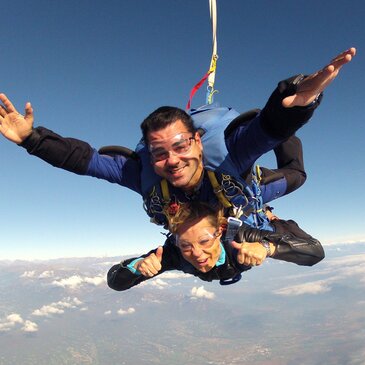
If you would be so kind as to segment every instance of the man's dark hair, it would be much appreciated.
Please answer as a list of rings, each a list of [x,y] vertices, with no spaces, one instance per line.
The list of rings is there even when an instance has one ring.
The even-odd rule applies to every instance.
[[[165,128],[169,125],[180,119],[186,127],[188,132],[195,134],[196,130],[193,124],[192,118],[183,110],[179,108],[175,107],[167,106],[162,106],[157,109],[150,114],[141,124],[141,128],[143,136],[144,141],[148,144],[148,133],[160,130]]]

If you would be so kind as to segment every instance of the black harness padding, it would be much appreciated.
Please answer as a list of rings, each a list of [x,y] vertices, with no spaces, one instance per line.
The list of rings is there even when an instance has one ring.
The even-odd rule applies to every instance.
[[[131,158],[135,160],[139,160],[140,158],[136,152],[126,147],[121,146],[117,146],[111,145],[112,146],[107,146],[101,147],[98,151],[99,154],[107,155],[113,157],[117,155],[121,155],[127,158]]]

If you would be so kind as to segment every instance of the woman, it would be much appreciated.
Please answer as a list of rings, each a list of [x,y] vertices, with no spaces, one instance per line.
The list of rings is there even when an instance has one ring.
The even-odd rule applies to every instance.
[[[242,272],[249,270],[253,266],[260,265],[268,256],[272,258],[296,263],[300,265],[312,266],[324,258],[323,249],[319,241],[310,236],[300,229],[294,221],[287,221],[275,220],[276,230],[280,232],[280,223],[285,222],[285,233],[276,233],[256,229],[245,226],[240,227],[234,241],[225,238],[225,229],[227,220],[223,217],[222,209],[217,211],[202,202],[192,202],[181,207],[174,217],[170,219],[170,229],[171,235],[163,245],[138,258],[130,258],[112,267],[108,273],[108,284],[112,289],[120,291],[128,289],[150,278],[170,270],[179,270],[194,275],[205,281],[220,280],[221,285],[239,281]],[[291,233],[292,226],[297,235]]]

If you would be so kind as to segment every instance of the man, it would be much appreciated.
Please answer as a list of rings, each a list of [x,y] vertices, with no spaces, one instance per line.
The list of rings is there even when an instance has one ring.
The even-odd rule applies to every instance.
[[[79,174],[97,177],[125,186],[142,195],[148,204],[147,209],[156,221],[167,214],[172,214],[179,202],[193,199],[215,204],[220,191],[210,180],[210,175],[203,172],[212,161],[202,159],[210,157],[210,153],[203,154],[203,143],[198,132],[194,131],[184,121],[186,117],[181,110],[174,108],[160,108],[149,116],[142,124],[142,128],[146,145],[148,150],[142,148],[139,161],[119,156],[112,158],[98,153],[85,142],[69,138],[64,138],[42,127],[33,128],[33,110],[29,101],[26,105],[24,117],[19,113],[5,95],[1,93],[0,98],[4,105],[0,109],[0,132],[8,139],[26,148],[28,152],[41,158],[53,165]],[[280,83],[261,112],[250,122],[240,126],[227,135],[221,146],[227,150],[224,163],[230,160],[230,167],[239,178],[262,154],[276,147],[309,120],[320,101],[320,94],[335,78],[343,65],[350,62],[357,50],[352,48],[337,56],[329,65],[308,77],[297,77]],[[233,186],[233,198],[246,199],[248,203],[233,203],[238,208],[246,204],[245,219],[251,217],[255,207],[251,204],[257,200],[255,195],[241,191],[247,189],[240,183]],[[173,190],[153,195],[155,184],[161,182],[161,176],[169,183]],[[219,194],[224,200],[232,187],[232,180],[220,182],[225,194]],[[264,200],[268,201],[289,192],[285,189],[278,194],[269,196]],[[149,171],[152,165],[155,174],[151,175]],[[247,222],[252,225],[261,226],[256,222]],[[221,168],[224,164],[212,168]],[[236,193],[237,188],[242,194]],[[164,224],[163,219],[158,223]]]

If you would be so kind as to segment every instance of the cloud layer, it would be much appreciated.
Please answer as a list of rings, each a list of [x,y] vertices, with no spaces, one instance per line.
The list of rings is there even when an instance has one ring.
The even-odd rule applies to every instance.
[[[35,323],[29,320],[25,320],[25,322],[23,319],[20,315],[16,313],[12,313],[2,320],[0,320],[0,332],[5,332],[10,331],[10,330],[20,326],[21,331],[30,333],[31,332],[37,332],[38,330],[38,325]]]
[[[289,296],[294,296],[308,294],[322,294],[331,291],[334,284],[340,283],[350,278],[356,278],[357,282],[365,284],[365,254],[355,254],[357,255],[352,255],[335,258],[321,263],[322,269],[320,270],[316,270],[315,273],[318,276],[324,276],[326,278],[308,282],[285,287],[274,291],[274,294]]]

